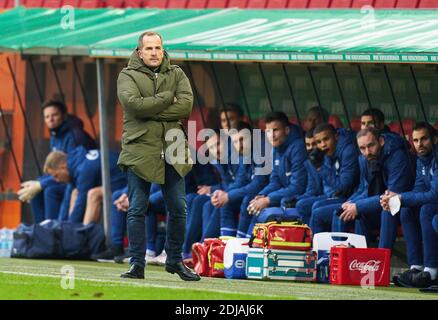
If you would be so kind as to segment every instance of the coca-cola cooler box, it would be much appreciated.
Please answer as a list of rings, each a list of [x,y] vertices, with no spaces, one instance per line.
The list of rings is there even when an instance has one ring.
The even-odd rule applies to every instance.
[[[391,250],[387,249],[367,248],[356,248],[332,247],[330,251],[330,283],[337,285],[350,285],[373,286],[389,286],[390,282],[390,264]]]

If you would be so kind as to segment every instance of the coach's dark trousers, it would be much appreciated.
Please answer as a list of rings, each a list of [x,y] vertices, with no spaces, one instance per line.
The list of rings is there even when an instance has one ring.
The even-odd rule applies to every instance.
[[[165,168],[165,184],[161,186],[167,212],[167,228],[165,249],[167,254],[166,264],[174,264],[182,261],[182,246],[184,241],[186,218],[186,206],[185,183],[184,178],[179,175],[172,166],[166,163]],[[128,169],[128,188],[129,208],[127,214],[127,222],[129,245],[129,249],[131,256],[130,264],[145,268],[145,247],[146,243],[145,230],[145,218],[149,201],[151,183],[146,181],[139,177],[130,169]]]

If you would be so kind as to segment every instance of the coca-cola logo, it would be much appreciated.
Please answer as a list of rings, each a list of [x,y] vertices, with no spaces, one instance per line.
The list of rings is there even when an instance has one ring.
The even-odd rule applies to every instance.
[[[351,262],[349,267],[350,271],[359,271],[362,273],[373,271],[374,272],[378,271],[380,267],[381,261],[374,260],[370,260],[366,262],[360,262],[356,259]]]

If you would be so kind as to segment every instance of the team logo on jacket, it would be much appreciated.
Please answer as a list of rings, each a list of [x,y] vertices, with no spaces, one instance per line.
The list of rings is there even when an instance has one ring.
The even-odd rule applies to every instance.
[[[286,172],[286,174],[285,174],[287,177],[291,175],[293,173],[291,172]]]
[[[99,155],[99,154],[98,150],[91,150],[86,154],[86,158],[89,160],[94,160],[98,159]]]
[[[360,262],[356,259],[350,263],[349,267],[350,271],[359,271],[362,273],[370,272],[371,271],[375,272],[379,270],[380,268],[381,261],[374,260],[370,260],[366,262]]]
[[[274,161],[274,165],[279,166],[280,165],[280,161],[281,160],[277,159]]]

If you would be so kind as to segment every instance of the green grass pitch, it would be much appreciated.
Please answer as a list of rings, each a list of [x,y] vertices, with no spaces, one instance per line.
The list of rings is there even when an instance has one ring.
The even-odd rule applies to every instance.
[[[359,287],[326,285],[322,284],[280,281],[234,280],[215,278],[203,278],[198,282],[184,282],[177,276],[165,272],[163,267],[153,266],[147,266],[144,280],[121,279],[120,274],[128,269],[128,264],[101,263],[85,261],[37,260],[13,259],[1,258],[0,263],[0,300],[16,299],[21,300],[36,299],[40,300],[53,299],[68,300],[72,299],[89,300],[115,299],[182,300],[213,300],[218,299],[222,300],[285,299],[346,299],[350,300],[363,299],[385,300],[404,299],[438,299],[438,295],[421,293],[415,289],[398,288],[393,286],[386,288],[363,289]],[[66,265],[74,267],[74,289],[72,283],[62,278],[61,268]],[[63,289],[63,284],[69,284],[71,288]]]

